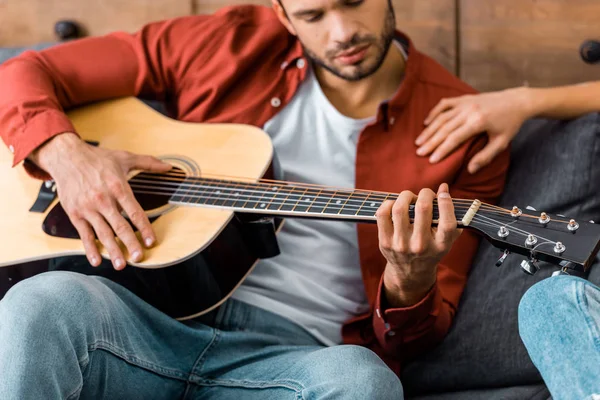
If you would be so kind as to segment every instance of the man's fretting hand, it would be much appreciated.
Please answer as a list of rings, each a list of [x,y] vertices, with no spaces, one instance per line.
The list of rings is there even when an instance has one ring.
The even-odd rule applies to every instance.
[[[380,250],[388,262],[384,272],[384,286],[387,302],[392,307],[406,307],[416,304],[423,298],[436,282],[437,266],[441,259],[447,254],[462,231],[458,229],[452,200],[449,193],[447,184],[441,184],[437,195],[430,189],[422,189],[418,196],[409,191],[402,192],[396,200],[384,202],[377,212],[377,220]],[[439,214],[438,228],[432,228],[434,202],[436,197]],[[410,204],[415,204],[414,223],[410,222],[409,209]]]

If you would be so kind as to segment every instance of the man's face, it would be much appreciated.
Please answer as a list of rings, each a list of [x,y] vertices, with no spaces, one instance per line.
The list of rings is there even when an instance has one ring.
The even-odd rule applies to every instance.
[[[297,36],[302,44],[307,57],[337,76],[346,80],[355,81],[362,79],[374,73],[382,64],[393,39],[395,27],[395,18],[391,0],[281,0],[280,4],[284,7],[287,19],[281,20],[291,32]]]

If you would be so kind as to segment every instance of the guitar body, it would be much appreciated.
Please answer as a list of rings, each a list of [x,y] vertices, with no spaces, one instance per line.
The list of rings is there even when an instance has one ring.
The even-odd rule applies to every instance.
[[[42,213],[28,211],[40,192],[41,181],[29,177],[22,167],[8,168],[12,161],[12,155],[6,150],[0,150],[0,161],[4,166],[0,172],[0,191],[3,195],[0,219],[5,234],[0,242],[0,267],[31,261],[59,258],[51,262],[52,268],[73,270],[85,273],[103,275],[127,287],[156,307],[178,319],[192,318],[212,310],[226,299],[250,271],[255,263],[257,254],[265,253],[264,249],[251,249],[246,239],[257,235],[244,233],[251,224],[241,223],[231,211],[216,208],[180,207],[168,204],[169,197],[152,195],[137,197],[151,219],[159,245],[145,251],[145,259],[139,263],[131,263],[121,272],[114,271],[107,261],[99,268],[92,268],[85,258],[81,240],[67,237],[70,223],[56,200]],[[72,111],[69,115],[77,131],[85,140],[98,142],[101,147],[152,155],[170,162],[190,176],[209,174],[246,177],[260,179],[270,167],[273,151],[270,139],[262,130],[251,126],[231,124],[190,124],[169,119],[134,98],[126,98],[89,106]],[[101,255],[108,260],[108,253],[101,247]],[[273,252],[273,243],[265,245]],[[259,231],[264,231],[264,220]],[[65,256],[81,256],[66,259]]]

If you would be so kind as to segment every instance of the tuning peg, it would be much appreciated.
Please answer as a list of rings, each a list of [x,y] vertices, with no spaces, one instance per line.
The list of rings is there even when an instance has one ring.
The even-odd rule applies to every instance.
[[[539,271],[540,268],[534,263],[530,262],[526,260],[523,260],[520,265],[521,269],[526,273],[530,275],[534,275],[535,273]]]
[[[496,263],[495,265],[496,267],[500,267],[506,259],[510,252],[509,250],[505,250],[503,254]]]

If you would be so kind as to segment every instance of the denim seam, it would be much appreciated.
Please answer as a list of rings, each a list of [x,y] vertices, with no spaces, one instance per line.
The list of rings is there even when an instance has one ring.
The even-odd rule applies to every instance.
[[[576,293],[577,299],[577,303],[586,323],[589,333],[592,337],[592,341],[596,347],[596,349],[600,351],[600,333],[597,328],[596,324],[593,318],[588,311],[588,304],[587,299],[585,295],[586,284],[583,282],[577,282],[576,286],[577,290]]]
[[[192,382],[194,377],[201,378],[199,375],[203,367],[209,353],[211,349],[217,345],[220,340],[221,336],[221,330],[213,328],[213,336],[208,344],[200,354],[191,369],[187,377],[187,381],[188,383]],[[198,374],[196,372],[197,367],[198,369]]]
[[[137,357],[130,354],[111,343],[106,342],[102,340],[100,340],[88,345],[88,352],[99,350],[104,350],[124,360],[129,363],[156,373],[172,378],[183,380],[185,381],[187,374],[183,372],[171,369],[168,369]]]
[[[78,398],[78,396],[83,388],[83,383],[80,385],[79,385],[77,389],[68,396],[67,395],[66,400],[69,400]]]
[[[196,382],[200,385],[207,386],[223,386],[244,388],[253,389],[283,388],[295,391],[299,399],[302,398],[301,392],[306,388],[301,382],[295,380],[289,379],[266,381],[247,380],[225,379],[207,379],[203,378]]]

